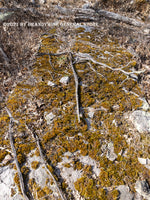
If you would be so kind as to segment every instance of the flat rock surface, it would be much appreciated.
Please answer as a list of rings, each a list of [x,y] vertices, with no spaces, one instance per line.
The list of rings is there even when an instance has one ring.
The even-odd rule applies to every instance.
[[[130,119],[135,127],[140,133],[147,132],[147,133],[150,132],[150,112],[147,112],[138,110],[131,113],[133,114],[130,115]]]

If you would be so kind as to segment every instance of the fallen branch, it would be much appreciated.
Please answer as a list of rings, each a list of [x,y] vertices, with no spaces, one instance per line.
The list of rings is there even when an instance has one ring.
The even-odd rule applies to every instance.
[[[103,10],[97,10],[97,13],[101,16],[111,19],[123,22],[128,24],[131,25],[139,27],[145,26],[145,24],[136,20],[135,19],[120,15],[120,14],[115,13]]]
[[[10,111],[9,111],[7,107],[5,108],[8,114],[10,119],[9,128],[9,135],[10,143],[13,155],[14,160],[16,165],[19,178],[21,191],[25,200],[29,200],[29,199],[26,194],[24,182],[22,174],[20,168],[19,163],[17,157],[17,153],[14,145],[13,138],[13,124],[17,122],[12,116]]]
[[[89,67],[98,75],[104,78],[105,80],[106,78],[106,77],[100,73],[95,70],[92,66],[90,62],[88,62]]]
[[[70,58],[70,62],[71,68],[73,72],[75,83],[76,92],[75,90],[76,98],[76,107],[78,120],[79,124],[80,122],[80,112],[79,97],[79,84],[78,77],[73,65],[72,58],[72,53],[69,54]]]
[[[41,56],[45,55],[52,56],[56,56],[67,55],[69,53],[67,52],[54,53],[46,53],[42,52],[44,53],[37,53],[37,56]]]
[[[40,155],[41,158],[46,170],[48,173],[50,177],[54,182],[58,192],[62,200],[66,200],[65,196],[64,198],[63,195],[60,189],[59,188],[59,187],[54,177],[50,171],[47,166],[47,163],[46,162],[43,154],[42,151],[39,139],[36,133],[34,131],[34,134],[26,124],[26,129],[27,127],[28,131],[30,131],[36,141],[37,145]]]
[[[3,50],[1,46],[0,49],[0,51],[2,55],[4,60],[5,60],[6,64],[9,65],[10,61],[6,54]]]
[[[126,76],[131,78],[135,80],[138,80],[138,77],[134,74],[140,74],[145,72],[145,70],[140,71],[136,71],[128,72],[124,70],[121,68],[115,68],[111,67],[106,64],[99,62],[93,59],[89,54],[85,53],[76,53],[75,55],[80,58],[81,61],[85,60],[86,61],[90,61],[94,63],[95,64],[101,65],[100,66],[100,67],[109,69],[113,71],[119,71],[126,75]]]
[[[83,8],[77,8],[70,10],[72,9],[68,9],[58,6],[53,9],[57,11],[55,12],[65,15],[75,16],[74,17],[75,22],[88,22],[93,21],[98,22],[100,16],[110,19],[120,21],[124,23],[138,27],[141,27],[150,28],[150,24],[146,24],[137,20],[133,18],[126,17],[116,13],[108,11],[95,8],[81,9]]]

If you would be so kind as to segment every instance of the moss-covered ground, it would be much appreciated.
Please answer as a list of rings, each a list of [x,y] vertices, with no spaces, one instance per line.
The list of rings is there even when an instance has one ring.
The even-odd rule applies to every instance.
[[[94,179],[92,175],[92,169],[87,169],[81,162],[73,163],[75,169],[83,169],[83,176],[75,182],[75,187],[83,198],[92,200],[117,199],[119,194],[115,187],[122,185],[129,185],[131,192],[134,192],[134,185],[136,180],[144,178],[144,174],[150,175],[148,170],[138,162],[138,156],[149,157],[147,140],[144,135],[140,135],[140,141],[135,145],[129,144],[125,138],[132,138],[132,131],[130,131],[128,123],[124,120],[124,114],[134,110],[141,109],[143,103],[139,97],[143,95],[141,89],[136,81],[126,75],[123,71],[114,69],[121,69],[127,72],[132,72],[137,64],[132,55],[124,49],[120,47],[116,40],[103,36],[98,30],[94,29],[87,33],[84,28],[77,28],[74,32],[74,41],[69,50],[73,55],[73,61],[77,58],[77,54],[82,53],[85,61],[76,63],[74,65],[80,81],[79,91],[81,111],[83,113],[80,124],[78,121],[76,111],[75,83],[73,74],[70,66],[70,62],[67,54],[55,56],[43,55],[38,57],[32,69],[32,75],[26,77],[23,81],[18,83],[14,90],[10,95],[7,102],[7,106],[15,119],[19,120],[19,125],[15,125],[15,131],[14,135],[19,164],[23,166],[29,153],[36,148],[36,144],[27,126],[40,137],[41,144],[48,162],[55,168],[60,161],[63,154],[68,151],[73,153],[79,151],[81,155],[85,156],[87,155],[98,162],[101,170],[99,176]],[[39,53],[55,53],[66,50],[62,48],[64,42],[57,35],[56,29],[52,29],[47,35],[43,35],[41,46]],[[0,117],[0,145],[8,149],[10,148],[9,140],[4,136],[8,130],[9,120],[7,113],[3,111]],[[106,144],[111,141],[114,146],[114,150],[117,157],[115,161],[110,161],[102,150],[102,145]],[[48,125],[45,119],[45,113],[51,112],[56,116],[51,125]],[[38,199],[47,193],[51,193],[50,188],[38,188]],[[64,76],[69,76],[69,83],[64,85],[58,81]],[[89,118],[88,108],[93,108],[94,112],[93,117]],[[0,161],[2,161],[7,152],[0,150]],[[37,169],[38,163],[34,162],[31,168]],[[49,86],[48,81],[54,82],[56,86]],[[86,119],[90,120],[91,128],[88,127]],[[32,83],[28,81],[31,77],[35,80]],[[67,163],[65,167],[71,167]],[[86,56],[93,59],[86,59]],[[33,185],[29,189],[34,189]],[[15,179],[17,182],[17,175]]]

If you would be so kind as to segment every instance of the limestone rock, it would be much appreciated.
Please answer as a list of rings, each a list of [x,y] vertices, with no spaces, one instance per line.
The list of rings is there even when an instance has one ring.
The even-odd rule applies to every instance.
[[[69,77],[67,76],[65,76],[60,79],[60,83],[64,84],[64,85],[68,84],[69,80]]]
[[[114,147],[112,142],[108,143],[107,149],[108,149],[106,156],[109,160],[114,161],[117,157],[117,156],[114,152]]]
[[[22,196],[18,194],[18,190],[15,184],[14,183],[14,176],[16,172],[14,169],[10,168],[10,166],[4,166],[6,167],[1,167],[0,170],[0,199],[7,200],[23,200],[23,197]],[[11,189],[13,189],[16,193],[12,198],[11,194]]]
[[[95,109],[91,107],[89,107],[88,109],[89,113],[88,111],[88,116],[91,118],[93,118],[95,111]]]
[[[39,0],[39,4],[45,4],[46,2],[46,0]]]
[[[138,193],[136,192],[134,196],[134,200],[143,200],[142,196]]]
[[[95,160],[94,160],[88,156],[81,156],[79,157],[80,161],[81,162],[85,165],[91,165],[94,173],[95,173],[96,176],[99,176],[100,172],[100,169],[97,164]]]
[[[81,178],[83,172],[81,171],[83,170],[74,170],[74,168],[72,166],[68,168],[64,166],[64,164],[69,163],[73,160],[72,159],[73,154],[69,154],[67,155],[66,153],[64,157],[62,157],[62,160],[59,164],[58,162],[57,169],[58,167],[58,172],[55,173],[60,173],[60,174],[65,181],[68,185],[70,189],[71,189],[74,196],[77,197],[77,198],[74,199],[78,199],[78,194],[79,193],[75,190],[74,183],[80,178]],[[69,155],[69,159],[65,156],[68,156]]]
[[[48,81],[47,85],[50,86],[54,87],[55,85],[56,87],[56,84],[50,81]]]
[[[139,110],[133,112],[132,113],[129,118],[130,118],[130,119],[137,130],[141,133],[146,132],[150,132],[150,113],[148,112],[143,111]]]
[[[7,154],[4,159],[2,163],[3,164],[5,165],[6,164],[13,159],[12,158],[9,154]]]
[[[128,186],[124,185],[119,185],[121,186],[117,187],[117,191],[118,189],[120,193],[119,200],[133,200],[133,194],[130,193],[129,188]]]
[[[141,164],[145,165],[146,168],[150,169],[150,159],[140,158],[138,158],[138,160]]]
[[[50,125],[53,121],[53,120],[55,117],[55,115],[51,112],[48,114],[45,113],[45,120],[46,120],[48,125]]]
[[[137,181],[135,185],[135,189],[137,193],[138,193],[142,196],[147,200],[149,200],[150,198],[150,187],[148,183],[146,182],[148,181]]]

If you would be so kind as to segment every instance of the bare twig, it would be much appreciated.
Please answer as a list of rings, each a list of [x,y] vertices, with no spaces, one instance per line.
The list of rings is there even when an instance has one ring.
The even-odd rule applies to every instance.
[[[131,18],[124,16],[121,15],[116,13],[111,12],[104,10],[98,10],[97,13],[101,16],[111,19],[123,22],[134,26],[141,27],[145,25],[145,24],[132,18]]]
[[[7,65],[9,65],[10,61],[6,54],[3,50],[1,46],[0,48],[0,51]]]
[[[79,57],[80,59],[81,57],[81,62],[84,58],[86,61],[90,61],[96,64],[100,65],[100,67],[109,69],[113,71],[119,71],[126,75],[127,76],[135,80],[139,79],[138,78],[135,74],[140,74],[145,72],[145,70],[140,71],[136,71],[128,72],[124,70],[121,68],[115,68],[111,67],[108,65],[101,62],[99,62],[93,59],[89,54],[85,53],[76,53],[75,55]]]
[[[89,67],[98,75],[104,78],[105,80],[106,78],[106,77],[100,73],[95,70],[92,66],[90,62],[88,62]]]
[[[80,124],[80,112],[79,97],[79,84],[78,77],[74,68],[72,60],[72,53],[69,54],[70,58],[70,62],[71,68],[72,69],[75,81],[75,85],[76,89],[75,93],[76,95],[76,105],[77,113],[78,121]]]
[[[20,168],[19,163],[17,157],[17,153],[14,145],[13,138],[13,124],[16,123],[16,119],[15,121],[11,113],[7,107],[6,106],[6,110],[8,114],[10,119],[9,128],[9,135],[10,143],[14,159],[16,165],[19,178],[20,183],[21,191],[25,200],[29,200],[29,199],[26,194],[24,182],[22,174]]]
[[[45,55],[52,56],[56,56],[67,55],[69,53],[67,52],[54,53],[46,53],[42,52],[44,53],[37,53],[37,56],[41,56]]]
[[[54,67],[51,59],[51,55],[49,53],[49,62],[53,70],[54,70]]]

